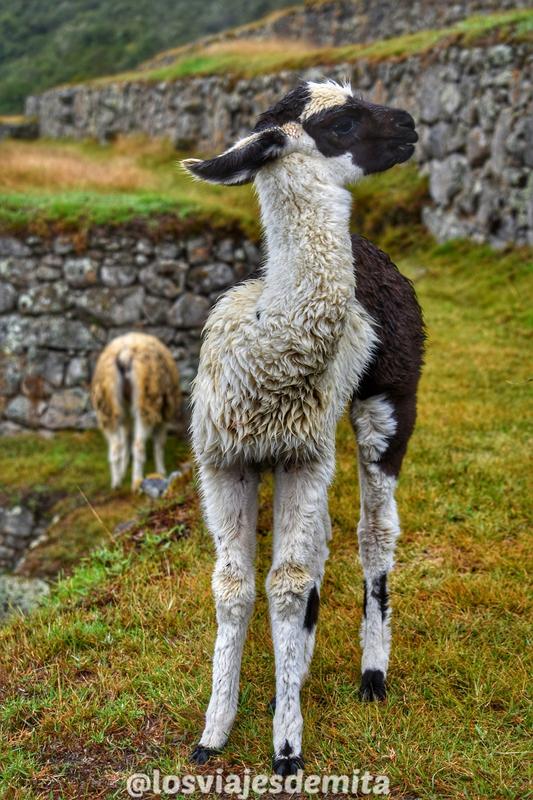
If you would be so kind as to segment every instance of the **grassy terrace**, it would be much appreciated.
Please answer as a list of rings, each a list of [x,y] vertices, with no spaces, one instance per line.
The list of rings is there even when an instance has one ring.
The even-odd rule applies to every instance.
[[[94,143],[49,142],[42,140],[32,142],[0,141],[0,229],[46,228],[51,222],[63,227],[97,224],[118,224],[138,218],[148,218],[169,214],[184,220],[194,217],[198,222],[209,219],[213,225],[238,225],[251,234],[256,228],[256,211],[252,192],[195,183],[179,166],[179,154],[166,142],[132,137],[122,139],[112,145],[101,146]]]
[[[338,435],[338,473],[330,495],[334,534],[324,587],[314,668],[302,698],[307,730],[304,745],[308,772],[345,773],[357,768],[390,777],[394,797],[470,800],[527,796],[528,704],[526,689],[532,666],[524,645],[530,637],[531,602],[526,576],[532,560],[528,526],[527,448],[529,391],[527,298],[531,291],[530,252],[493,253],[487,248],[460,243],[436,247],[427,241],[403,249],[400,268],[415,279],[429,329],[427,363],[421,389],[419,421],[398,491],[404,526],[392,585],[395,642],[390,673],[390,699],[382,706],[361,705],[357,699],[359,648],[357,633],[362,599],[356,540],[357,476],[351,432],[344,421]],[[200,730],[210,682],[210,659],[215,629],[210,595],[211,543],[201,521],[194,484],[184,482],[172,498],[143,513],[137,528],[115,537],[108,534],[117,518],[130,519],[139,504],[125,494],[106,491],[105,446],[100,437],[83,434],[56,444],[29,437],[3,443],[2,490],[14,492],[35,484],[62,485],[85,515],[85,542],[78,538],[77,553],[99,542],[99,548],[57,588],[47,606],[27,621],[18,621],[0,632],[0,796],[15,800],[125,797],[125,776],[136,772],[189,773],[188,753]],[[259,597],[245,654],[239,716],[225,754],[214,764],[232,772],[266,772],[270,762],[270,719],[265,706],[273,690],[273,665],[263,584],[270,552],[271,484],[265,481],[259,527]],[[60,530],[64,548],[82,527],[65,523]],[[104,524],[88,509],[80,490],[90,499]],[[184,446],[174,442],[174,459],[183,458]]]
[[[530,41],[533,37],[533,9],[525,9],[486,15],[473,16],[446,28],[427,30],[375,42],[337,47],[315,48],[303,42],[272,40],[260,42],[243,39],[209,43],[201,41],[196,47],[186,46],[162,55],[175,56],[175,60],[170,64],[156,68],[147,68],[95,80],[93,84],[131,80],[161,81],[172,80],[194,76],[221,74],[247,78],[261,74],[283,70],[300,70],[314,66],[327,66],[342,63],[352,63],[360,60],[379,61],[390,59],[402,59],[410,56],[427,54],[439,47],[446,47],[453,43],[469,47],[488,41],[492,43]]]
[[[8,141],[0,142],[0,230],[28,229],[45,233],[55,228],[80,230],[93,224],[118,224],[141,219],[157,225],[164,214],[196,225],[237,226],[251,236],[259,236],[257,202],[251,187],[224,187],[194,181],[178,165],[179,156],[169,143],[132,137],[118,140],[115,144],[102,146],[92,143],[22,142]],[[423,235],[419,222],[421,205],[427,196],[426,180],[419,177],[415,168],[409,165],[362,182],[354,190],[356,210],[354,220],[355,228],[372,236],[383,236],[388,226],[393,241]],[[405,225],[414,226],[409,233]]]

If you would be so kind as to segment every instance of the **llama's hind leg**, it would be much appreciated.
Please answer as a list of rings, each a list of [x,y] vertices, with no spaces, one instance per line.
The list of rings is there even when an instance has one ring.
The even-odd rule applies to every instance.
[[[150,427],[146,425],[142,419],[140,413],[135,413],[134,423],[132,453],[133,458],[132,475],[132,489],[137,489],[143,478],[146,455],[146,444],[152,432]]]
[[[126,428],[121,424],[113,431],[108,430],[104,431],[108,445],[108,457],[111,474],[111,488],[118,488],[122,482],[127,464],[128,452]]]
[[[248,624],[253,608],[255,596],[255,580],[254,567],[257,509],[258,473],[250,468],[219,469],[205,467],[200,470],[201,487],[204,499],[206,521],[216,545],[216,562],[212,583],[215,600],[218,626],[213,663],[212,692],[206,715],[205,727],[198,745],[191,754],[191,760],[199,764],[205,763],[211,755],[225,745],[236,715],[242,652]]]
[[[163,477],[166,475],[165,462],[165,446],[167,435],[167,430],[166,425],[162,424],[157,426],[154,432],[154,459],[156,472]]]
[[[415,398],[411,396],[393,400],[382,394],[362,401],[356,400],[352,408],[352,421],[357,434],[361,501],[360,520],[358,526],[359,549],[364,575],[364,604],[361,628],[362,662],[362,677],[360,695],[363,700],[383,700],[386,696],[386,680],[390,649],[390,610],[388,600],[388,576],[393,566],[395,546],[400,532],[399,518],[394,494],[398,475],[409,437],[414,426],[416,410]]]
[[[327,488],[333,472],[333,459],[329,458],[320,463],[277,470],[274,530],[274,550],[273,563],[267,581],[276,666],[276,701],[273,728],[274,754],[273,768],[276,773],[282,775],[295,774],[303,765],[301,750],[303,722],[300,707],[300,688],[308,671],[313,649],[318,609],[319,589],[327,553],[327,541],[329,532],[325,523],[325,511],[327,507]]]
[[[119,470],[120,472],[120,484],[125,476],[127,471],[130,454],[129,432],[127,424],[121,424],[118,429],[120,456]]]

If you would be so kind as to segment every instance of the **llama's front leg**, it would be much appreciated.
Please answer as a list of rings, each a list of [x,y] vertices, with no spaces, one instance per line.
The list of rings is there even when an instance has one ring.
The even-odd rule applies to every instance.
[[[273,766],[275,773],[283,775],[293,774],[303,767],[302,750],[302,735],[303,721],[300,708],[300,689],[309,667],[313,649],[320,588],[327,552],[328,527],[327,522],[327,488],[332,476],[332,459],[323,463],[277,470],[274,530],[274,550],[273,563],[267,582],[276,665],[276,698],[273,731],[274,753]]]
[[[216,545],[216,563],[212,581],[215,600],[218,626],[213,663],[212,692],[206,715],[205,727],[199,743],[190,759],[199,764],[205,763],[212,754],[220,750],[225,744],[236,716],[242,653],[248,624],[253,608],[255,592],[254,562],[257,510],[258,472],[249,468],[216,469],[209,466],[200,469],[201,486],[204,499],[206,521]]]
[[[324,561],[322,569],[308,598],[304,620],[304,648],[302,686],[308,676],[315,646],[317,624],[319,615],[320,597],[320,589],[322,581],[324,568],[328,553],[327,543],[331,540],[331,524],[326,497],[324,512],[322,516],[322,520],[324,528]],[[276,697],[274,696],[269,702],[269,707],[272,713],[275,713],[276,705]]]

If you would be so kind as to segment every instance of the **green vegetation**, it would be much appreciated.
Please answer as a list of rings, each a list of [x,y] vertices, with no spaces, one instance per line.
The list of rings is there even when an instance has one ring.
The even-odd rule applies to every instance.
[[[137,219],[154,219],[167,214],[183,219],[194,219],[197,225],[207,220],[214,225],[237,225],[252,236],[259,236],[257,204],[251,187],[231,188],[195,182],[178,165],[179,157],[168,143],[126,138],[113,145],[100,146],[93,143],[11,142],[0,143],[3,171],[0,177],[0,228],[13,229],[32,227],[37,230],[45,229],[51,222],[76,229],[93,224],[118,224]],[[394,239],[398,234],[398,226],[419,222],[421,206],[427,195],[426,180],[420,177],[414,167],[410,165],[362,182],[355,189],[355,228],[370,236],[381,237],[387,224],[394,226]],[[421,234],[421,227],[415,227],[413,235]],[[86,185],[82,192],[75,187]]]
[[[95,224],[119,224],[133,220],[156,220],[165,214],[198,225],[239,226],[251,235],[257,235],[257,209],[251,188],[229,188],[196,182],[178,165],[181,157],[168,142],[134,137],[120,140],[112,145],[39,141],[31,142],[0,141],[0,159],[3,163],[0,178],[0,230],[15,230],[29,227],[42,232],[51,224],[79,229]]]
[[[462,800],[513,799],[527,795],[528,711],[527,686],[532,667],[525,644],[530,637],[531,601],[526,588],[531,556],[528,522],[527,449],[530,376],[526,357],[528,297],[531,293],[531,254],[526,251],[493,252],[489,248],[458,242],[437,246],[426,242],[404,250],[399,266],[415,280],[428,325],[429,344],[420,397],[419,420],[400,483],[399,500],[404,525],[392,585],[395,642],[390,673],[390,698],[385,705],[361,705],[357,698],[360,653],[357,634],[362,598],[355,529],[357,514],[357,475],[354,444],[347,420],[338,429],[338,474],[330,494],[334,537],[324,585],[315,660],[302,700],[306,723],[304,748],[308,773],[345,773],[357,768],[390,777],[394,797]],[[194,485],[181,484],[173,498],[157,505],[136,529],[108,540],[66,580],[58,585],[49,604],[27,621],[17,621],[0,633],[0,784],[9,799],[125,797],[124,780],[132,772],[189,773],[188,753],[201,728],[210,685],[210,659],[215,627],[210,592],[212,545],[203,526]],[[265,481],[259,525],[259,597],[245,653],[239,716],[226,751],[214,764],[230,772],[269,771],[271,719],[265,707],[273,691],[273,665],[263,584],[270,554],[271,482]],[[74,492],[78,480],[88,496],[106,483],[105,446],[100,438],[77,433],[71,441],[6,440],[12,484],[36,480],[48,484],[60,474]],[[86,451],[75,444],[80,435]]]
[[[169,143],[135,137],[121,140],[111,145],[65,142],[0,142],[2,169],[0,176],[0,230],[32,229],[45,233],[51,224],[78,231],[93,224],[118,224],[139,219],[157,222],[162,215],[169,215],[199,225],[207,223],[216,227],[237,225],[252,237],[259,237],[257,202],[251,186],[237,187],[218,186],[192,180],[178,165],[179,156]],[[410,164],[364,180],[354,188],[354,229],[382,243],[395,251],[426,236],[420,222],[421,207],[427,199],[427,180],[419,175],[415,166]]]
[[[15,193],[7,194],[0,194],[0,220],[7,228],[21,228],[32,222],[61,222],[68,226],[77,226],[84,221],[88,224],[120,224],[137,217],[149,216],[172,213],[185,216],[190,209],[185,206],[180,208],[172,199],[149,193],[127,194],[103,194],[71,191],[62,193],[45,193],[32,195]]]
[[[217,0],[208,0],[200,5],[179,0],[173,3],[163,0],[136,0],[133,4],[124,0],[114,0],[112,8],[101,0],[76,0],[53,5],[19,0],[4,0],[0,16],[0,113],[21,112],[25,97],[56,85],[97,79],[105,81],[143,78],[150,81],[173,80],[194,75],[227,74],[244,77],[286,69],[301,70],[309,66],[354,62],[360,59],[378,60],[402,58],[416,54],[423,54],[454,41],[468,46],[488,38],[494,41],[522,41],[531,39],[533,30],[533,11],[525,9],[472,17],[446,28],[418,32],[372,43],[316,49],[303,42],[270,42],[241,39],[179,47],[174,46],[260,17],[271,9],[282,9],[288,5],[287,0],[232,0],[222,3]],[[135,70],[139,63],[157,53],[155,60]],[[173,62],[156,66],[162,58]],[[161,49],[173,45],[174,49],[161,53]],[[110,12],[114,20],[113,27],[108,24]]]
[[[122,489],[114,491],[110,489],[106,444],[99,432],[91,431],[80,433],[64,433],[51,439],[32,434],[2,438],[2,472],[0,478],[0,498],[11,505],[21,502],[30,507],[44,511],[48,519],[54,521],[45,540],[29,552],[22,570],[23,575],[54,577],[59,573],[69,573],[90,550],[108,541],[116,524],[137,516],[148,503],[146,497],[131,494],[126,483]],[[171,438],[167,446],[167,462],[172,470],[183,460],[187,450],[181,441]],[[147,475],[154,468],[150,459],[147,465]]]
[[[438,47],[448,46],[453,42],[467,46],[472,46],[485,39],[508,42],[533,39],[533,10],[526,9],[472,17],[445,28],[433,30],[425,30],[371,43],[314,49],[300,45],[290,46],[286,42],[272,43],[268,46],[240,40],[214,44],[207,48],[203,46],[176,51],[176,60],[167,66],[101,79],[108,80],[144,79],[151,81],[174,80],[195,75],[230,74],[240,77],[249,78],[259,74],[284,70],[299,70],[318,65],[322,66],[363,60],[378,61],[426,54]]]
[[[146,58],[166,48],[255,19],[269,11],[287,5],[287,0],[206,0],[200,4],[179,0],[112,0],[62,0],[52,3],[35,0],[3,0],[0,9],[0,113],[21,111],[26,96],[67,81],[78,81],[134,67]]]

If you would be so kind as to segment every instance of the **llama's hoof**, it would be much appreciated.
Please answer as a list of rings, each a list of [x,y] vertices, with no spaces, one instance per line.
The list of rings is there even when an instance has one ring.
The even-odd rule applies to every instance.
[[[163,496],[168,487],[168,481],[166,478],[155,475],[143,479],[138,488],[138,490],[153,499],[157,499]]]
[[[284,776],[296,775],[299,771],[304,769],[304,761],[301,755],[297,756],[291,756],[287,757],[279,756],[273,758],[273,772],[277,775]]]
[[[377,700],[384,701],[387,696],[384,673],[380,670],[365,670],[362,676],[359,694],[361,700],[367,702]]]
[[[271,714],[274,715],[276,710],[276,696],[274,695],[270,700],[268,703],[268,709]]]
[[[190,761],[198,765],[202,765],[206,764],[208,760],[212,757],[220,754],[220,750],[215,749],[206,747],[198,744],[191,753],[190,757]]]

